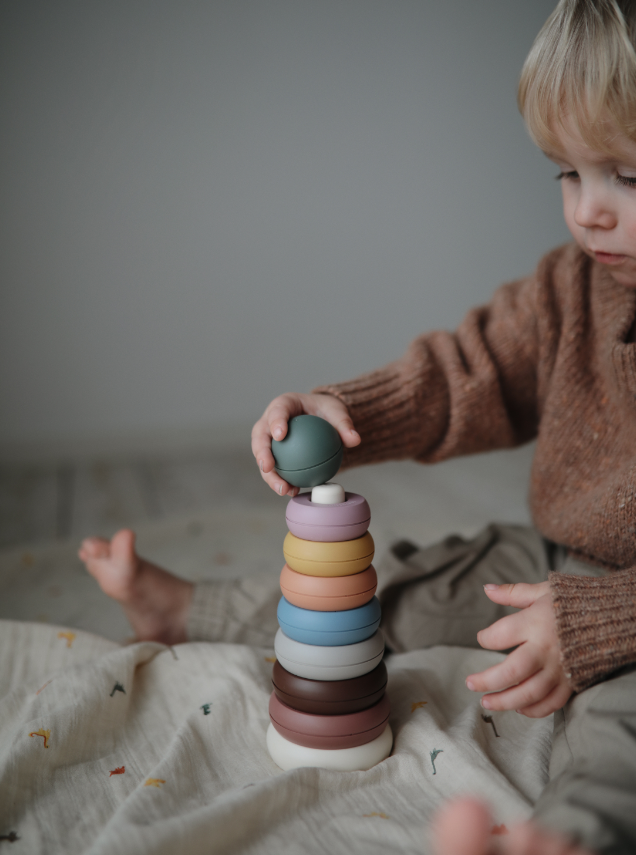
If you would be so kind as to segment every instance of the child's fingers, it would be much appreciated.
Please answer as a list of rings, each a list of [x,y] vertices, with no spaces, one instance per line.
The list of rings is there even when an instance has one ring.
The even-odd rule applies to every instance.
[[[275,472],[275,460],[271,449],[272,439],[283,440],[287,434],[289,419],[302,414],[317,415],[329,421],[338,431],[345,447],[357,446],[361,440],[354,428],[346,406],[338,399],[331,395],[313,394],[309,395],[297,394],[284,394],[274,399],[252,429],[251,448],[264,481],[279,495],[296,496],[299,489],[290,485]]]
[[[516,685],[531,677],[542,669],[544,664],[540,651],[535,645],[523,644],[511,653],[501,662],[477,674],[469,675],[466,679],[466,685],[470,690],[480,692],[498,692]]]
[[[554,690],[554,676],[542,669],[519,684],[497,693],[483,695],[481,702],[482,707],[491,710],[514,710],[540,703]]]
[[[541,718],[551,714],[565,705],[573,693],[570,687],[564,683],[559,683],[548,695],[539,701],[524,707],[517,707],[517,712],[531,718]]]
[[[279,438],[283,438],[287,431],[287,423],[290,418],[303,412],[303,407],[298,395],[286,394],[274,399],[261,418],[257,421],[252,430],[252,451],[255,457],[263,479],[274,492],[281,496],[287,495],[292,497],[298,494],[299,490],[284,480],[275,470],[275,461],[271,449],[271,445],[273,433]]]
[[[261,476],[265,482],[280,496],[288,496],[292,497],[298,494],[299,490],[298,488],[291,485],[279,476],[274,469],[268,473],[261,471]]]
[[[285,495],[292,489],[288,483],[282,479],[274,469],[275,463],[271,450],[271,438],[265,426],[265,417],[262,417],[255,425],[252,432],[252,451],[256,459],[263,480],[279,495]]]
[[[549,592],[549,582],[532,584],[524,583],[516,583],[498,585],[488,584],[483,587],[486,594],[492,601],[502,605],[506,605],[518,608],[525,608],[531,605],[542,596]]]
[[[281,395],[272,401],[261,418],[256,422],[252,430],[251,441],[252,452],[263,475],[264,479],[276,492],[280,493],[281,483],[284,489],[289,486],[274,471],[275,461],[271,449],[272,438],[275,430],[277,440],[283,438],[287,431],[287,423],[289,418],[302,412],[302,405],[296,395]],[[265,477],[271,473],[271,478]]]
[[[252,430],[251,447],[254,456],[261,472],[266,473],[271,472],[275,463],[271,450],[271,438],[265,417],[264,415],[255,424]]]
[[[303,412],[302,404],[298,395],[287,394],[276,397],[270,404],[263,415],[255,424],[252,430],[252,450],[261,471],[270,472],[274,465],[274,460],[271,450],[272,438],[279,440],[283,439],[287,432],[287,425],[290,418]]]
[[[347,408],[339,399],[331,395],[323,395],[312,396],[315,407],[315,414],[324,418],[332,424],[338,432],[345,447],[355,447],[362,441],[355,428]]]
[[[354,447],[360,443],[360,437],[354,427],[346,406],[334,396],[321,394],[284,394],[274,399],[252,429],[252,451],[262,472],[270,472],[274,465],[274,460],[271,450],[272,438],[280,442],[287,434],[289,420],[295,416],[304,414],[315,415],[325,419],[335,427],[346,447]]]
[[[275,462],[270,449],[262,447],[256,450],[255,454],[262,478],[268,485],[272,489],[279,495],[286,495],[292,491],[298,489],[292,487],[274,470]]]
[[[266,417],[268,430],[270,437],[278,441],[284,439],[287,434],[289,420],[293,417],[305,413],[306,409],[303,405],[303,396],[295,394],[285,394],[278,397],[272,401],[266,411]]]
[[[278,397],[271,403],[266,412],[268,430],[270,437],[280,441],[286,437],[289,419],[297,415],[307,414],[319,416],[329,422],[338,432],[345,446],[352,447],[360,443],[360,438],[354,426],[346,406],[337,398],[331,395],[321,394],[287,394]]]
[[[500,619],[493,624],[477,633],[477,640],[481,647],[492,650],[504,650],[515,647],[527,639],[525,613],[521,612],[506,616]]]

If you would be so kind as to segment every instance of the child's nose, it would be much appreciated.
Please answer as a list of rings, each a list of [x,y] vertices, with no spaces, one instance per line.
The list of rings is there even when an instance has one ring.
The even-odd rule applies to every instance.
[[[581,192],[577,202],[574,214],[575,223],[582,228],[597,228],[610,229],[615,227],[617,220],[615,212],[609,200],[601,193],[592,191],[590,192]]]

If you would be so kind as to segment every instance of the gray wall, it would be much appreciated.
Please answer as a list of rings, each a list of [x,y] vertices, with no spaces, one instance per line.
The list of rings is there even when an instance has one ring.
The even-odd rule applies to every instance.
[[[542,252],[567,239],[553,168],[530,142],[517,113],[514,94],[521,63],[555,0],[200,0],[18,1],[0,4],[0,150],[2,225],[0,232],[0,443],[47,441],[252,422],[275,394],[353,376],[398,356],[412,337],[427,327],[455,326],[468,306],[487,299],[498,282],[530,272]]]

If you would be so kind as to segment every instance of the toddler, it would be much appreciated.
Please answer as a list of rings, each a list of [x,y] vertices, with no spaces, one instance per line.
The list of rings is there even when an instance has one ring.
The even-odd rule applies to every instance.
[[[280,496],[298,492],[275,473],[270,440],[284,438],[290,417],[303,413],[320,415],[337,427],[345,447],[345,466],[407,457],[429,464],[457,455],[515,446],[537,439],[529,493],[534,527],[492,525],[469,542],[455,536],[424,550],[404,540],[394,545],[380,572],[384,627],[389,649],[400,651],[442,643],[511,651],[501,663],[467,678],[467,688],[483,694],[481,705],[488,710],[513,710],[534,718],[556,713],[549,782],[534,809],[534,819],[502,842],[507,853],[581,853],[577,842],[598,853],[636,852],[636,2],[632,0],[561,0],[536,40],[524,66],[519,87],[519,105],[533,139],[559,169],[565,219],[575,241],[543,257],[533,276],[502,286],[488,305],[470,311],[456,333],[434,332],[414,340],[402,359],[355,380],[276,398],[253,428],[252,447],[263,478]],[[257,581],[194,586],[152,566],[135,554],[133,532],[121,531],[111,541],[86,540],[79,553],[104,590],[123,604],[139,637],[174,643],[190,637],[269,644],[275,629],[277,591]],[[442,855],[485,855],[489,850],[488,819],[481,804],[466,800],[447,807],[438,818],[435,841]]]

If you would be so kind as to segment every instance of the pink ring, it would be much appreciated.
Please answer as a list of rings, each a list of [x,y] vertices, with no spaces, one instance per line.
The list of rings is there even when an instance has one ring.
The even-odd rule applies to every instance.
[[[311,502],[311,493],[300,494],[289,501],[286,510],[286,519],[289,530],[297,537],[306,540],[329,542],[336,542],[352,540],[362,536],[368,529],[371,517],[370,509],[366,500],[358,494],[346,492],[344,502],[331,505],[323,505]]]
[[[285,704],[272,692],[269,704],[270,719],[274,727],[283,737],[296,744],[312,748],[334,749],[354,747],[370,742],[381,734],[388,723],[390,712],[390,706],[386,693],[378,703],[363,711],[342,715],[316,715],[295,710]]]

